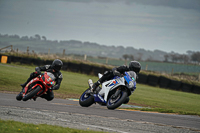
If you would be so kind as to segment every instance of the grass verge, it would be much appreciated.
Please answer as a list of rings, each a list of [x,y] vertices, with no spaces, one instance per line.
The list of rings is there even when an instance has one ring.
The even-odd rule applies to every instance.
[[[129,104],[146,107],[138,110],[151,111],[155,111],[165,113],[173,113],[193,115],[199,115],[200,117],[200,95],[196,94],[177,91],[166,89],[161,89],[163,88],[149,86],[147,85],[137,84],[137,88],[134,93],[130,96],[130,100]],[[35,66],[25,66],[13,64],[0,64],[0,91],[20,92],[21,90],[20,84],[25,82],[29,76],[32,71],[33,73]],[[89,78],[93,80],[93,81],[97,81],[97,77],[95,76],[88,75],[77,73],[70,72],[66,71],[62,71],[63,76],[63,80],[61,84],[61,88],[59,90],[55,91],[54,90],[55,96],[55,97],[60,98],[79,98],[83,91],[88,88],[88,86],[87,82]],[[137,109],[139,108],[134,108]]]
[[[87,130],[81,130],[69,128],[65,127],[57,126],[42,124],[37,125],[31,124],[27,124],[20,122],[19,122],[8,120],[7,121],[3,120],[0,119],[0,128],[2,133],[22,133],[20,132],[27,133],[102,133],[104,132],[93,131],[88,128]]]

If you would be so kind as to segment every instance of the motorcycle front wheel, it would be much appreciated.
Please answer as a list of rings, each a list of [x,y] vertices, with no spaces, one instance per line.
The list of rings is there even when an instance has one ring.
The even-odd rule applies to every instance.
[[[22,96],[23,92],[21,92],[16,96],[16,100],[21,101],[23,97]]]
[[[91,106],[94,102],[94,97],[89,94],[85,93],[88,91],[89,91],[90,88],[88,89],[84,92],[83,93],[80,97],[79,100],[79,104],[83,107],[87,107]]]
[[[127,91],[126,90],[122,90],[119,94],[119,95],[114,97],[114,94],[108,99],[107,103],[107,107],[108,109],[112,109],[112,110],[117,108],[122,105],[125,101],[128,95]]]
[[[39,87],[38,85],[36,88],[31,91],[22,98],[23,101],[28,101],[26,100],[30,99],[36,95],[41,89],[40,85]]]

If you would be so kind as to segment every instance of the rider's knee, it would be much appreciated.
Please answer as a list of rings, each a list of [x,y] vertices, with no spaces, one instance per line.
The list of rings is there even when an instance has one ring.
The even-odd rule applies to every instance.
[[[34,72],[30,74],[30,76],[31,78],[35,78],[37,76]]]
[[[45,100],[50,101],[54,99],[54,97],[49,97]]]

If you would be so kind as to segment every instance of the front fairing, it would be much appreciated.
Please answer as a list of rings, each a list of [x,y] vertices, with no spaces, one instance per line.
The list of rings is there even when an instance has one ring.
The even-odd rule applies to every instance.
[[[37,77],[36,77],[29,82],[25,87],[23,91],[23,93],[27,93],[28,89],[31,87],[33,89],[37,86],[39,85],[42,89],[46,89],[44,90],[46,91],[55,84],[55,80],[54,82],[55,79],[51,76],[52,77],[48,76],[51,75],[47,73],[49,72],[46,72],[42,74]]]
[[[41,82],[39,77],[36,77],[33,79],[24,87],[23,92],[25,95],[27,93],[29,88],[32,87],[30,88],[35,88],[38,82]],[[36,85],[33,85],[34,84]],[[32,85],[34,86],[31,86]]]
[[[52,73],[46,72],[45,72],[42,78],[43,84],[48,88],[52,87],[55,83],[55,77]]]
[[[125,86],[124,78],[123,77],[119,78],[118,76],[118,78],[107,81],[103,83],[102,84],[102,88],[100,92],[98,93],[102,96],[104,96],[104,100],[107,101],[107,99],[109,92],[116,88],[120,86]]]
[[[129,73],[127,72],[125,72],[124,80],[125,79],[127,83],[127,85],[126,83],[127,88],[131,89],[131,91],[134,91],[136,88],[136,83],[135,78],[137,77],[130,77]]]

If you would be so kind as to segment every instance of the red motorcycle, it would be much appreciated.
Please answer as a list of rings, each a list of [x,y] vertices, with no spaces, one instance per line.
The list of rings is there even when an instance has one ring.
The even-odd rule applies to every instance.
[[[18,95],[17,95],[16,99],[19,100],[27,101],[29,99],[33,99],[42,95],[46,92],[47,92],[49,88],[53,87],[55,83],[55,77],[52,73],[48,72],[45,72],[41,74],[40,75],[33,79],[23,88],[22,92]]]

